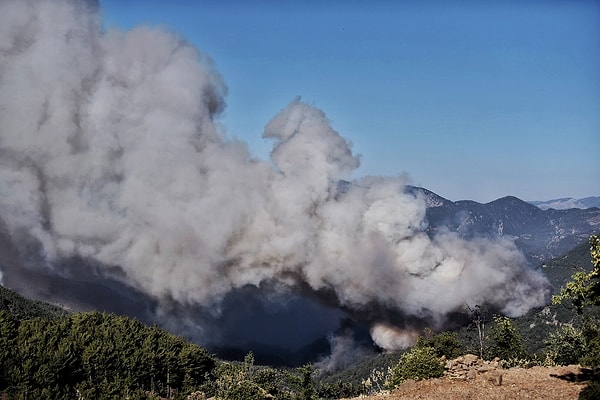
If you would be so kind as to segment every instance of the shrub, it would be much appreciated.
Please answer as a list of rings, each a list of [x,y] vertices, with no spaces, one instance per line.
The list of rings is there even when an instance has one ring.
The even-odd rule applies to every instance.
[[[275,384],[276,372],[271,369],[260,369],[254,366],[255,357],[251,351],[245,357],[243,363],[221,363],[215,371],[216,379],[212,388],[207,387],[207,392],[216,394],[218,399],[229,400],[261,400],[275,397],[269,393],[269,390],[273,391],[276,389],[271,385]]]
[[[332,399],[351,398],[357,397],[361,395],[361,387],[348,382],[337,381],[333,383],[326,383],[321,385],[318,389],[317,394],[319,399],[324,399],[328,400]]]
[[[234,385],[228,388],[227,388],[226,392],[222,394],[224,400],[266,400],[272,398],[264,390],[251,380],[244,379],[238,382]]]
[[[443,376],[444,368],[433,347],[414,347],[410,352],[403,354],[398,364],[392,368],[390,379],[387,386],[391,389],[395,388],[407,379],[425,379]]]
[[[387,370],[383,369],[376,369],[372,370],[370,376],[366,379],[363,380],[361,384],[362,388],[362,394],[369,395],[373,395],[379,393],[383,393],[388,385],[392,375],[392,368],[388,366]]]
[[[433,347],[438,357],[444,356],[450,359],[455,358],[461,355],[461,344],[457,332],[444,332],[434,335],[430,329],[425,329],[425,336],[419,336],[416,347]]]
[[[559,330],[550,334],[546,341],[547,349],[547,357],[554,363],[560,365],[578,364],[582,357],[585,344],[585,341],[581,331],[571,326],[564,326]]]

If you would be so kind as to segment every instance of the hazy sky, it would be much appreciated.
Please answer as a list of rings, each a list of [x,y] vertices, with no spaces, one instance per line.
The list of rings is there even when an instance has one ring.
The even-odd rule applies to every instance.
[[[414,182],[452,200],[469,199],[485,202],[510,194],[528,200],[600,195],[600,2],[592,1],[309,1],[200,1],[100,0],[105,26],[129,29],[142,24],[172,29],[212,58],[229,88],[226,112],[220,117],[229,137],[244,140],[257,158],[268,159],[271,143],[261,138],[265,123],[297,96],[326,112],[334,128],[353,143],[353,150],[363,156],[357,176],[409,174]]]

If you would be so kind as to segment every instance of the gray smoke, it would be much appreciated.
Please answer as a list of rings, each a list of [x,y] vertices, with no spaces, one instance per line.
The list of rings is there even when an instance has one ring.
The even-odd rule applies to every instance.
[[[62,260],[77,257],[118,272],[118,279],[163,304],[208,307],[217,315],[227,294],[248,286],[303,290],[349,311],[367,315],[369,309],[390,310],[368,317],[374,341],[385,349],[401,347],[411,342],[414,321],[425,320],[437,327],[443,325],[449,314],[467,305],[490,304],[513,317],[546,302],[548,284],[543,276],[527,268],[523,256],[509,240],[463,240],[449,231],[431,238],[426,234],[425,201],[403,189],[407,179],[371,177],[340,185],[359,165],[359,157],[352,152],[350,143],[332,129],[324,113],[296,98],[266,125],[263,137],[274,140],[271,163],[254,159],[243,142],[227,139],[213,119],[224,107],[225,85],[209,58],[172,33],[159,29],[139,28],[126,32],[102,29],[97,4],[72,0],[5,0],[0,3],[0,214],[14,242],[33,239],[49,271]]]

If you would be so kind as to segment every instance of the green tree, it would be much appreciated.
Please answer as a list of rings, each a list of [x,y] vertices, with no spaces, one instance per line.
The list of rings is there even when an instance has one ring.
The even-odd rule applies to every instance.
[[[600,323],[590,315],[589,311],[591,307],[600,305],[600,237],[593,235],[590,238],[590,252],[592,260],[592,270],[588,273],[581,271],[577,272],[572,276],[572,280],[566,284],[559,294],[553,297],[553,303],[557,304],[569,301],[572,303],[579,314],[583,314],[583,321],[581,329],[585,344],[584,352],[586,356],[581,359],[583,363],[595,369],[597,376],[600,369]]]
[[[461,344],[457,332],[443,332],[435,335],[431,329],[425,329],[424,335],[419,337],[417,341],[416,347],[431,347],[435,349],[436,353],[439,357],[444,356],[447,358],[455,358],[461,355]]]
[[[212,386],[208,388],[208,393],[213,392],[218,399],[227,400],[265,400],[272,397],[255,378],[254,356],[252,351],[245,356],[244,363],[235,363],[223,362],[217,367],[215,372],[216,378]]]
[[[403,354],[398,363],[393,367],[388,385],[390,389],[395,388],[407,379],[425,379],[443,376],[444,366],[433,347],[415,347],[409,352]]]
[[[593,377],[589,384],[580,394],[580,399],[597,399],[600,392],[600,324],[586,312],[592,306],[596,306],[600,305],[600,238],[596,235],[590,236],[590,252],[592,260],[592,270],[588,273],[581,271],[575,273],[559,294],[553,297],[553,303],[558,304],[570,300],[579,314],[584,314],[584,318],[582,326],[582,333],[585,343],[584,352],[585,356],[581,360],[583,364],[593,368]]]
[[[522,337],[508,317],[496,315],[493,319],[493,324],[490,330],[488,338],[490,343],[487,352],[488,358],[492,358],[497,357],[503,360],[511,360],[525,358],[525,352]]]
[[[300,384],[298,394],[296,398],[299,400],[311,400],[316,398],[316,387],[314,378],[315,374],[315,371],[311,364],[307,364],[303,366],[296,369],[299,374],[299,382]]]
[[[285,378],[287,377],[284,371],[268,367],[263,367],[255,370],[252,375],[252,380],[264,390],[270,398],[281,399],[287,399],[286,395],[289,393],[289,385]]]
[[[215,361],[209,354],[207,350],[191,343],[186,343],[183,347],[179,355],[180,362],[183,372],[183,381],[182,390],[187,393],[200,386],[204,383],[207,375],[215,366]]]
[[[566,300],[570,300],[573,304],[579,313],[583,313],[584,308],[594,305],[600,305],[600,237],[593,235],[590,238],[590,251],[592,259],[593,269],[588,273],[581,271],[577,272],[572,276],[571,281],[567,283],[565,287],[561,289],[560,294],[553,296],[552,300],[554,304],[559,304]]]
[[[570,326],[564,326],[557,331],[550,334],[546,341],[546,356],[550,361],[559,365],[563,365],[578,364],[584,355],[585,340],[581,330]]]

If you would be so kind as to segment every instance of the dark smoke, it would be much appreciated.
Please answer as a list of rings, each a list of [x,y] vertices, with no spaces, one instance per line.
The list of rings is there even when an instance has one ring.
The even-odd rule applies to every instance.
[[[424,199],[405,190],[406,178],[369,177],[340,186],[360,164],[349,143],[332,128],[323,112],[295,99],[265,126],[264,137],[273,140],[272,163],[255,160],[242,142],[227,140],[213,120],[224,107],[225,85],[209,58],[174,34],[158,29],[140,28],[127,32],[102,30],[97,4],[73,0],[6,0],[0,3],[0,215],[4,222],[3,232],[19,248],[18,261],[3,266],[5,283],[29,278],[39,293],[51,281],[72,280],[86,286],[103,285],[102,296],[117,292],[118,298],[128,298],[127,290],[148,305],[131,304],[140,313],[162,319],[166,325],[180,324],[205,343],[245,341],[234,330],[246,325],[249,336],[257,335],[280,346],[299,346],[292,332],[289,341],[257,330],[258,324],[290,312],[289,323],[305,314],[318,316],[297,334],[310,341],[320,330],[333,331],[346,314],[369,324],[372,339],[383,349],[409,346],[420,326],[442,327],[450,315],[466,305],[488,304],[511,316],[544,304],[548,293],[545,277],[527,268],[522,255],[509,240],[463,240],[449,231],[427,236]],[[237,303],[245,294],[252,301]],[[288,309],[280,304],[288,297]]]

